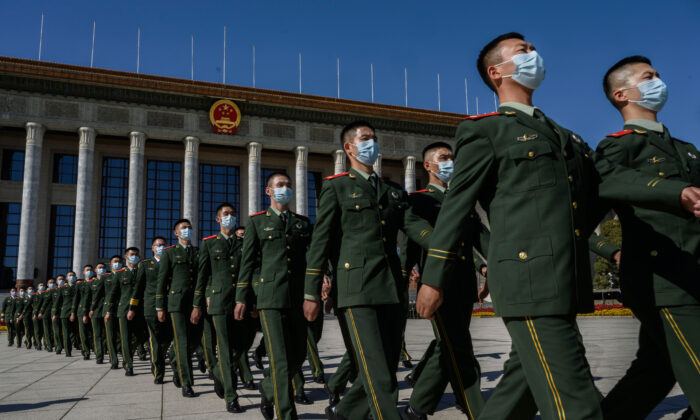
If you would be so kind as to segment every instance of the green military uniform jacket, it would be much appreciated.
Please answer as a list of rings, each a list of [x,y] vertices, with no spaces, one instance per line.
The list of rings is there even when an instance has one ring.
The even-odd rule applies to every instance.
[[[276,309],[301,308],[304,300],[304,277],[307,265],[306,252],[311,240],[312,227],[310,221],[307,217],[288,211],[288,219],[285,227],[281,218],[272,209],[268,210],[252,215],[247,226],[242,248],[240,279],[237,284],[235,298],[236,302],[247,303],[251,301],[251,292],[254,291],[257,301],[256,306],[261,309]],[[259,276],[255,275],[259,260],[260,267]]]
[[[230,247],[224,235],[220,233],[203,239],[199,252],[199,268],[197,284],[195,289],[198,293],[194,296],[193,306],[200,307],[206,307],[205,297],[209,298],[208,315],[217,315],[232,314],[233,310],[242,252],[242,242],[232,234]],[[208,292],[208,297],[200,292]]]
[[[348,172],[326,178],[320,193],[314,237],[307,255],[308,261],[305,284],[305,299],[320,300],[322,280],[329,260],[337,260],[337,266],[334,271],[338,292],[337,308],[352,306],[394,304],[399,303],[399,296],[403,291],[405,282],[397,249],[397,236],[399,228],[420,245],[427,247],[432,228],[426,221],[419,218],[411,211],[406,192],[393,183],[378,180],[376,191],[358,171],[352,169]]]
[[[104,296],[102,308],[102,315],[103,317],[110,313],[115,316],[117,316],[117,308],[113,301],[118,302],[120,296],[118,291],[121,290],[117,287],[117,283],[119,276],[119,272],[126,268],[121,268],[110,273],[111,275],[103,277]]]
[[[59,297],[56,301],[57,309],[60,313],[59,318],[69,318],[71,314],[74,314],[76,310],[76,306],[74,304],[74,298],[77,292],[78,288],[77,284],[71,285],[67,283],[57,289],[59,289]]]
[[[91,295],[92,291],[91,287],[91,283],[95,281],[95,277],[82,282],[79,285],[80,287],[78,291],[78,300],[76,301],[77,307],[77,311],[76,315],[79,317],[85,316],[89,314],[91,301]]]
[[[464,230],[464,234],[460,241],[457,253],[454,273],[457,277],[454,282],[450,285],[451,289],[446,293],[456,293],[473,302],[477,302],[477,284],[475,272],[487,264],[474,249],[485,255],[488,248],[489,234],[488,229],[482,224],[476,211],[473,209],[468,220],[469,228]],[[409,201],[413,212],[433,225],[436,221],[446,193],[429,184],[428,188],[409,194]],[[419,266],[420,272],[424,266],[427,255],[427,250],[422,248],[415,242],[406,237],[404,251],[404,271],[408,274],[415,265]]]
[[[56,318],[60,318],[60,309],[57,304],[60,296],[59,289],[60,287],[56,285],[53,289],[48,289],[48,295],[46,304],[50,310],[51,317],[56,316]]]
[[[12,301],[12,297],[11,296],[7,296],[3,301],[2,307],[2,311],[0,314],[0,318],[7,320],[11,319],[11,315],[10,317],[11,312],[8,310],[9,306]]]
[[[42,314],[42,318],[50,318],[52,313],[52,305],[53,291],[54,289],[50,289],[47,285],[47,289],[42,293],[40,312]]]
[[[596,254],[608,260],[609,261],[613,262],[613,257],[616,252],[620,251],[620,248],[610,243],[604,238],[594,233],[592,233],[588,240],[590,250]]]
[[[111,293],[105,296],[105,306],[109,308],[108,311],[114,315],[121,317],[125,317],[131,307],[131,299],[136,285],[138,266],[130,268],[128,266],[115,272],[114,283]],[[138,304],[134,307],[141,308]]]
[[[618,203],[614,208],[622,221],[623,257],[621,265],[621,287],[625,304],[634,308],[694,304],[700,303],[700,223],[691,215],[674,215],[622,203]],[[650,188],[657,188],[667,180],[675,180],[684,184],[700,185],[700,152],[691,144],[672,137],[667,129],[659,123],[659,131],[650,130],[632,121],[625,124],[624,130],[608,136],[599,144],[598,151],[609,160],[625,167],[636,169],[648,177]],[[645,126],[651,125],[649,121],[640,121]]]
[[[145,259],[140,262],[138,266],[138,271],[136,277],[136,283],[129,303],[133,309],[142,304],[145,317],[153,318],[157,317],[155,297],[156,293],[156,287],[158,279],[158,274],[160,263],[154,258]]]
[[[464,225],[478,199],[489,216],[491,232],[489,251],[489,286],[497,315],[507,317],[565,315],[593,311],[588,239],[607,209],[598,198],[632,202],[636,204],[681,213],[679,198],[682,190],[689,184],[671,181],[652,182],[657,176],[616,166],[595,153],[577,135],[548,119],[542,121],[515,106],[502,106],[498,112],[468,118],[457,128],[455,169],[450,188],[437,221],[423,276],[423,283],[445,288],[454,278],[448,274],[453,271]]]
[[[26,295],[23,297],[20,296],[17,300],[15,304],[15,316],[16,318],[24,314],[25,307],[29,304],[29,299]]]
[[[34,314],[35,308],[35,304],[38,296],[36,292],[32,295],[28,295],[24,300],[24,305],[22,310],[22,314],[25,320],[32,321],[32,317]]]
[[[14,297],[14,298],[10,297],[10,300],[7,306],[7,319],[10,320],[14,321],[16,317],[16,306],[17,308],[19,298],[18,297]]]
[[[103,318],[104,316],[105,286],[107,277],[111,279],[112,273],[105,273],[105,274],[97,276],[95,280],[90,283],[91,292],[90,309],[94,312],[93,317],[99,318]]]
[[[161,258],[155,297],[155,305],[157,310],[162,309],[171,312],[177,312],[190,313],[193,307],[193,297],[195,293],[194,288],[197,280],[198,264],[198,250],[193,246],[189,256],[185,246],[178,244],[164,249],[163,254]]]

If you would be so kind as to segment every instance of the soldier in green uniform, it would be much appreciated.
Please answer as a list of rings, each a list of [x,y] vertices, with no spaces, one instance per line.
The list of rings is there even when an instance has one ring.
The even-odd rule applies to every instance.
[[[36,294],[36,292],[32,286],[28,286],[24,301],[24,304],[22,308],[22,319],[24,323],[27,348],[35,347],[35,349],[40,349],[40,342],[37,338],[37,332],[35,328],[34,305]]]
[[[236,299],[235,318],[240,321],[244,319],[246,307],[251,302],[253,290],[256,297],[256,307],[259,312],[270,366],[269,375],[261,383],[260,390],[262,395],[261,412],[266,419],[272,419],[274,410],[280,420],[297,419],[295,403],[307,404],[311,403],[303,392],[303,383],[300,372],[306,353],[307,324],[303,314],[303,282],[306,265],[306,251],[311,238],[311,224],[308,218],[289,211],[289,203],[293,194],[289,177],[283,173],[273,173],[267,178],[265,191],[271,201],[270,209],[251,215],[243,244],[240,277],[236,287]],[[258,263],[260,267],[259,277],[254,275]]]
[[[122,257],[118,255],[113,255],[110,260],[110,272],[102,276],[102,285],[100,294],[96,297],[98,302],[102,302],[100,316],[104,319],[106,342],[110,358],[111,369],[119,369],[118,353],[121,341],[118,331],[118,320],[114,319],[109,319],[105,316],[109,310],[107,297],[111,295],[116,285],[117,277],[117,272],[123,268],[122,263]],[[95,298],[93,298],[93,303],[95,302]]]
[[[161,258],[166,243],[165,238],[158,236],[152,242],[153,257],[140,261],[138,269],[136,283],[130,302],[130,312],[127,317],[136,315],[137,306],[142,305],[146,325],[148,329],[152,369],[155,384],[162,384],[164,380],[166,354],[172,340],[172,330],[169,320],[162,322],[158,321],[155,302],[156,287]]]
[[[103,317],[104,295],[104,277],[108,274],[106,264],[100,263],[95,266],[96,272],[96,277],[88,281],[88,285],[90,289],[90,300],[88,304],[89,309],[88,316],[92,325],[93,337],[93,349],[95,353],[96,364],[102,364],[104,360],[104,349],[107,344],[106,339],[104,318]]]
[[[143,341],[144,326],[141,322],[143,310],[141,304],[131,305],[137,274],[139,258],[139,249],[135,247],[128,247],[124,255],[125,267],[115,272],[114,285],[110,294],[105,295],[105,306],[107,310],[104,315],[106,323],[114,316],[117,317],[121,343],[123,367],[125,371],[125,376],[133,376],[133,355],[136,350],[136,346]],[[131,318],[126,318],[132,309]]]
[[[320,358],[317,344],[321,340],[323,328],[324,318],[322,315],[317,317],[313,322],[308,322],[307,331],[307,359],[311,369],[314,382],[321,384],[325,384],[325,379],[324,366]]]
[[[76,331],[77,327],[75,313],[75,308],[73,304],[73,299],[77,290],[76,282],[77,278],[75,273],[71,271],[66,274],[67,283],[59,287],[57,298],[54,302],[57,314],[60,319],[61,325],[61,335],[63,347],[65,350],[66,357],[71,357],[73,345],[75,341]]]
[[[42,295],[46,288],[44,282],[38,284],[37,290],[33,295],[30,304],[32,308],[31,314],[30,314],[33,326],[35,345],[35,349],[38,351],[42,349],[43,333],[43,327],[42,322],[39,316],[42,300]]]
[[[42,292],[39,312],[38,317],[42,322],[43,326],[44,343],[47,352],[53,352],[54,344],[54,334],[51,319],[51,310],[52,292],[56,287],[55,279],[51,278],[47,280],[47,288]]]
[[[396,376],[399,361],[405,315],[400,299],[405,283],[397,248],[398,229],[426,248],[432,230],[431,226],[412,212],[405,192],[399,186],[381,180],[372,170],[378,154],[377,139],[372,125],[361,120],[348,125],[342,131],[340,140],[351,164],[349,172],[326,178],[320,195],[313,241],[309,250],[304,296],[304,311],[308,320],[314,320],[319,314],[323,278],[329,259],[334,267],[333,275],[338,287],[336,308],[340,308],[349,327],[350,342],[346,341],[346,347],[352,347],[358,360],[359,378],[338,405],[325,409],[328,417],[365,418],[371,411],[373,418],[398,419],[399,415],[397,410],[398,388]]]
[[[92,265],[85,265],[83,268],[83,280],[79,279],[77,283],[78,288],[75,298],[74,296],[75,315],[77,319],[79,339],[80,337],[81,352],[84,360],[89,360],[91,351],[91,326],[88,319],[89,309],[88,307],[91,300],[90,294],[91,290],[89,286],[89,281],[94,278],[94,269]]]
[[[443,303],[439,308],[432,322],[435,337],[435,344],[425,362],[425,371],[418,376],[408,405],[403,413],[404,419],[424,419],[433,414],[449,382],[455,394],[457,405],[463,408],[468,418],[473,419],[478,416],[485,403],[480,387],[480,367],[474,355],[469,328],[473,305],[477,300],[477,285],[475,261],[479,260],[474,248],[484,255],[488,245],[488,231],[473,209],[465,222],[469,224],[460,240],[455,256],[457,262],[452,275],[454,279]],[[446,195],[448,183],[452,177],[454,166],[452,148],[448,143],[438,142],[427,146],[423,152],[423,165],[429,176],[429,183],[426,189],[417,191],[409,196],[409,202],[414,212],[432,224],[436,221]],[[416,264],[421,270],[429,253],[407,237],[403,255],[405,271],[409,272]]]
[[[207,313],[211,316],[216,336],[216,352],[218,356],[213,371],[216,392],[219,397],[225,399],[227,411],[234,413],[242,412],[236,391],[236,375],[235,370],[239,363],[241,354],[246,350],[242,347],[248,334],[246,320],[235,321],[233,314],[235,294],[241,259],[241,243],[236,240],[233,230],[236,225],[235,208],[229,203],[222,203],[216,210],[216,220],[221,226],[218,234],[203,239],[199,254],[199,269],[195,295],[193,303],[192,322],[196,324],[200,322],[205,308]],[[205,288],[210,296],[205,299]]]
[[[623,257],[621,264],[621,289],[625,305],[630,307],[641,323],[638,352],[628,371],[602,402],[603,413],[606,418],[645,418],[665,398],[677,380],[695,414],[700,412],[700,286],[700,224],[690,216],[672,215],[619,202],[614,208],[622,223]],[[598,152],[616,164],[641,171],[649,177],[651,187],[668,178],[696,186],[700,185],[700,153],[696,147],[672,136],[666,126],[657,120],[657,115],[667,100],[667,88],[647,57],[633,56],[622,59],[610,68],[603,79],[604,94],[624,118],[623,130],[607,136],[598,146]]]
[[[57,275],[56,280],[55,287],[50,290],[50,295],[47,304],[50,305],[50,310],[53,334],[56,354],[61,354],[63,349],[62,328],[62,324],[60,318],[60,307],[57,305],[60,298],[60,287],[65,286],[65,275]]]
[[[28,299],[26,290],[24,288],[20,288],[18,298],[15,303],[15,323],[17,327],[18,331],[18,339],[19,341],[17,347],[20,348],[22,339],[23,337],[26,348],[31,348],[31,335],[24,320],[24,310],[28,303]]]
[[[603,418],[600,406],[601,395],[594,385],[576,321],[576,313],[593,311],[589,251],[587,239],[606,211],[599,197],[651,207],[681,214],[683,209],[700,214],[694,207],[698,200],[698,191],[685,182],[665,180],[659,182],[647,173],[627,169],[613,164],[594,152],[576,135],[557,124],[532,105],[532,94],[544,78],[544,63],[534,48],[521,34],[509,33],[496,38],[483,48],[477,61],[477,67],[484,81],[500,98],[499,112],[467,118],[457,129],[454,176],[436,223],[417,301],[418,313],[425,318],[433,318],[443,298],[443,287],[453,287],[456,256],[469,214],[478,200],[489,216],[491,235],[489,246],[489,283],[496,315],[501,316],[512,339],[510,358],[505,364],[503,376],[481,413],[480,419],[497,419],[534,416],[538,409],[544,418]]]
[[[190,319],[193,309],[194,289],[197,279],[198,250],[191,244],[192,234],[192,226],[188,219],[179,219],[174,226],[174,232],[178,239],[178,244],[164,249],[160,264],[156,289],[155,303],[159,322],[166,322],[166,312],[169,313],[173,331],[174,357],[170,357],[174,376],[174,384],[182,387],[182,396],[187,397],[196,397],[192,388],[193,382],[191,355],[195,350],[201,338],[201,328],[191,323]]]
[[[0,319],[7,328],[8,336],[8,346],[12,346],[14,344],[15,332],[15,328],[13,316],[12,317],[13,312],[14,300],[17,294],[17,290],[14,286],[10,290],[10,295],[5,298],[3,302],[2,308],[2,312],[0,315]]]

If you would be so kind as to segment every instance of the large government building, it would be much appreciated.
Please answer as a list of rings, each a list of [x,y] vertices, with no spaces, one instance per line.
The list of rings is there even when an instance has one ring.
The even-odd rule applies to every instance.
[[[410,191],[425,185],[427,178],[418,164],[423,146],[435,141],[450,141],[463,115],[323,97],[113,71],[19,59],[0,58],[0,289],[40,281],[122,253],[127,246],[138,246],[149,257],[151,240],[159,234],[174,243],[172,225],[177,218],[190,218],[198,239],[218,232],[214,210],[223,200],[235,204],[240,225],[246,225],[248,215],[262,210],[270,203],[264,193],[264,180],[272,171],[283,171],[291,176],[294,188],[293,210],[314,219],[322,178],[345,170],[346,164],[339,138],[341,127],[354,119],[367,119],[376,126],[381,156],[374,168],[384,178],[400,184]]]

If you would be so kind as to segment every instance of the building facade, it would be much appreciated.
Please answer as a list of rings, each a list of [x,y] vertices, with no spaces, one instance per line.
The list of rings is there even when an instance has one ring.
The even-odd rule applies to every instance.
[[[400,184],[410,192],[426,184],[424,170],[416,170],[423,147],[434,141],[450,141],[463,115],[298,94],[0,57],[0,263],[0,288],[40,281],[70,270],[80,272],[83,265],[106,260],[130,246],[137,246],[149,257],[152,238],[162,236],[174,243],[172,224],[181,217],[190,218],[198,239],[218,232],[214,210],[224,200],[235,205],[240,226],[246,224],[248,215],[264,209],[270,203],[264,193],[264,180],[273,170],[290,174],[294,188],[293,210],[314,220],[317,200],[323,177],[345,171],[346,164],[339,138],[341,127],[356,119],[366,119],[376,126],[381,154],[374,169],[384,178]],[[208,115],[213,103],[226,98],[238,105],[242,116],[236,134],[217,134]]]

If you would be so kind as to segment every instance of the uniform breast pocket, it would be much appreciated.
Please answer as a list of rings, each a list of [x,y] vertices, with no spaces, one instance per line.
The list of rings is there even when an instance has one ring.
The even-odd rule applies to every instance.
[[[529,191],[556,185],[555,168],[556,157],[550,143],[539,141],[530,141],[511,146],[506,152],[512,163],[511,172],[509,178],[511,191]]]
[[[352,229],[363,230],[366,223],[365,219],[367,210],[371,209],[373,206],[371,201],[366,198],[356,198],[354,199],[350,199],[343,202],[343,210],[345,217],[349,224],[344,224],[344,227],[349,227]]]
[[[365,261],[365,256],[358,252],[354,252],[346,257],[341,257],[339,260],[337,272],[338,272],[339,290],[342,290],[344,285],[349,294],[356,294],[362,292],[364,284],[364,276],[363,276]]]
[[[515,240],[498,244],[495,248],[496,266],[490,269],[493,279],[498,278],[501,283],[498,288],[504,302],[513,303],[525,303],[551,299],[558,296],[558,289],[554,273],[553,254],[551,240],[548,236],[526,240]]]

